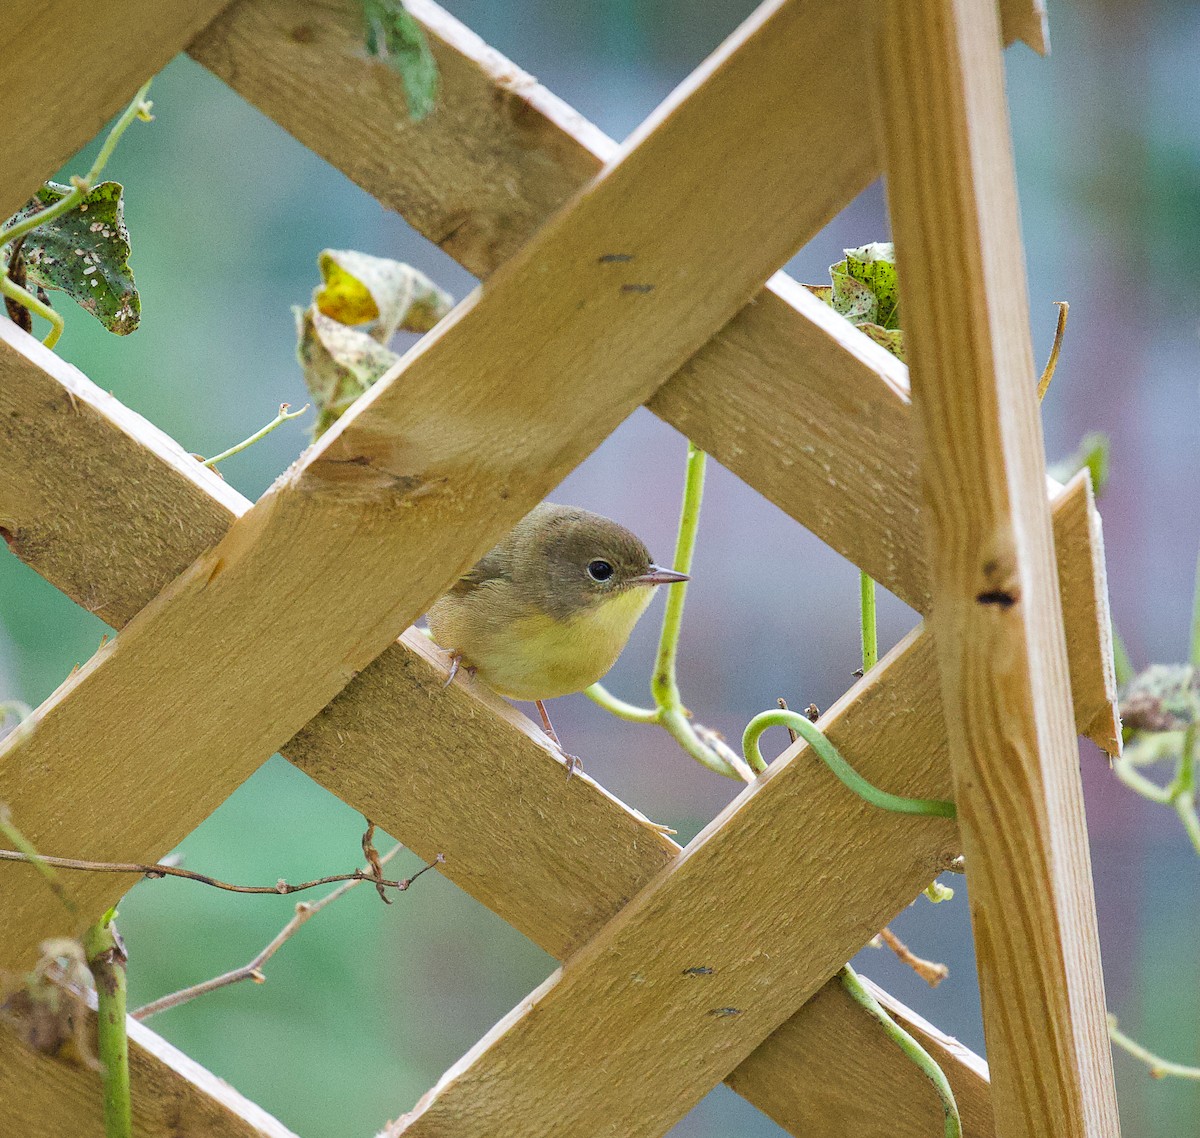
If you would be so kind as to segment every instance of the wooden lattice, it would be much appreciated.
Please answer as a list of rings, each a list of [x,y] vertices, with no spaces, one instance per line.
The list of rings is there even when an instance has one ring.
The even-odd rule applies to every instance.
[[[970,1136],[1117,1134],[1073,729],[1118,747],[1100,528],[1086,479],[1047,484],[1038,425],[1002,76],[1003,38],[1042,44],[1042,13],[1025,0],[770,0],[620,149],[428,0],[408,4],[429,31],[443,80],[438,111],[410,125],[395,73],[363,55],[358,0],[129,1],[120,22],[87,20],[70,0],[54,0],[13,32],[0,63],[9,88],[36,67],[45,97],[6,107],[0,216],[11,212],[172,56],[183,49],[487,281],[254,505],[15,326],[0,321],[0,521],[12,551],[120,632],[0,750],[0,795],[38,846],[108,860],[154,861],[199,824],[275,749],[422,855],[445,852],[447,875],[566,965],[485,1037],[394,1130],[411,1136],[662,1134],[722,1078],[796,1136],[940,1134],[941,1111],[929,1087],[830,977],[965,847],[995,1096],[982,1061],[883,994],[881,998],[944,1065]],[[568,782],[538,728],[479,686],[441,689],[445,664],[409,622],[642,402],[929,618],[822,718],[824,731],[869,779],[899,793],[957,797],[961,822],[888,815],[854,798],[796,745],[683,850],[584,776]],[[907,370],[775,269],[885,167],[905,287],[905,321],[918,397],[910,411]],[[288,1131],[140,1025],[130,1024],[138,1135],[280,1136]],[[93,1073],[36,1055],[0,1031],[0,1107],[13,1132],[37,1138],[98,1134],[100,1087]],[[61,916],[32,873],[5,874],[0,967],[21,968]],[[124,885],[99,874],[70,882],[80,905],[98,914]],[[875,69],[856,63],[856,97],[843,99],[845,62],[878,56]],[[862,128],[864,96],[876,98],[880,136]],[[356,588],[300,588],[352,572]],[[715,971],[701,986],[682,975],[699,961]],[[104,818],[81,811],[103,782]]]

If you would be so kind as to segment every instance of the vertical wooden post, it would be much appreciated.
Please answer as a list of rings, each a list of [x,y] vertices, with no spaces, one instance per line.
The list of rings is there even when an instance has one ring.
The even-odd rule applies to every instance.
[[[968,875],[998,1136],[1110,1137],[1119,1134],[1075,739],[1028,322],[1026,285],[1005,98],[997,0],[908,0],[880,5],[881,122],[888,193],[898,251],[915,414],[923,447],[922,484],[931,547],[932,605],[929,619],[936,641]]]

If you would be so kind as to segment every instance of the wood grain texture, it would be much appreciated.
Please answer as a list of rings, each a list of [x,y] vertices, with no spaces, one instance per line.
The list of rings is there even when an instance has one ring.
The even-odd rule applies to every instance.
[[[648,406],[765,496],[919,611],[927,611],[930,602],[923,516],[906,367],[797,284],[778,273],[764,291],[652,396]],[[1077,729],[1111,754],[1120,751],[1108,599],[1099,516],[1091,506],[1054,514],[1064,519],[1056,543]],[[1046,480],[1052,501],[1067,493],[1057,482]]]
[[[1065,647],[1029,333],[1023,254],[993,0],[915,0],[886,8],[879,32],[889,202],[906,298],[905,318],[922,452],[923,494],[927,509],[933,601],[929,622],[935,638],[965,851],[998,1135],[1110,1136],[1119,1134],[1076,744],[1073,737]]]
[[[560,960],[584,943],[679,851],[672,842],[581,774],[567,783],[539,728],[479,685],[458,683],[443,691],[444,661],[424,637],[406,632],[281,749],[298,767],[426,857],[445,852],[444,874]],[[0,514],[21,537],[11,548],[81,603],[101,597],[102,614],[118,628],[169,583],[179,560],[201,555],[252,504],[210,474],[153,427],[24,334],[0,326],[0,422],[8,431],[0,448]],[[803,1067],[785,1077],[759,1060],[757,1050],[738,1069],[742,1092],[758,1103],[757,1085],[771,1086],[770,1104],[806,1118],[803,1103],[815,1099],[832,1104],[833,1118],[855,1110],[862,1093],[851,1083],[821,1091]],[[879,1080],[903,1081],[904,1059],[884,1041],[867,1038],[865,1056]],[[810,1029],[802,1011],[770,1037],[779,1045],[804,1051]],[[879,752],[880,769],[903,768],[911,739]],[[67,810],[75,789],[50,775],[43,792]],[[898,1138],[924,1138],[926,1119],[917,1105]],[[94,548],[93,575],[58,572],[54,562],[86,560]],[[892,702],[920,701],[923,691],[899,691]],[[933,761],[944,761],[944,747],[933,743]],[[81,462],[62,461],[79,449]]]
[[[520,1133],[528,1136],[661,1135],[816,992],[841,962],[896,913],[899,899],[914,894],[957,847],[953,823],[878,811],[841,786],[800,744],[778,759],[549,980],[497,1024],[389,1134],[414,1137]],[[896,792],[941,795],[948,786],[936,698],[920,698],[935,665],[930,639],[917,630],[822,718],[830,739],[867,778]]]
[[[238,0],[190,46],[190,53],[261,110],[479,276],[486,276],[526,243],[536,229],[616,153],[616,144],[517,66],[430,0],[415,0],[407,7],[426,28],[439,67],[441,88],[436,113],[417,125],[409,121],[401,81],[387,64],[367,58],[362,49],[361,16],[356,0]],[[856,123],[842,152],[830,156],[825,178],[813,181],[796,208],[815,217],[814,233],[879,172],[874,139]],[[1022,38],[1039,51],[1045,12],[1039,17],[1040,0],[1004,0],[1004,32],[1007,42]],[[856,108],[825,98],[807,109],[813,123]],[[825,49],[832,54],[857,50],[858,31],[848,41],[830,38]]]
[[[40,707],[23,732],[0,743],[0,786],[17,822],[36,845],[111,860],[151,860],[181,840],[196,816],[210,812],[258,765],[318,712],[507,529],[556,484],[745,302],[795,246],[791,230],[797,170],[841,141],[798,132],[797,110],[834,82],[840,63],[818,51],[828,32],[861,21],[859,6],[786,3],[759,13],[657,113],[596,182],[424,339],[202,556]],[[35,882],[17,883],[0,941],[0,961],[19,962],[49,930],[50,908]],[[75,886],[83,911],[100,911],[120,885],[97,876]],[[51,769],[75,788],[77,808],[64,811],[44,797],[44,771]],[[698,185],[686,160],[699,151],[711,155],[714,174]],[[632,260],[615,264],[603,260],[615,245]],[[818,62],[798,77],[794,60],[811,56]],[[81,808],[100,797],[110,806],[103,814]],[[736,215],[751,191],[757,209]]]
[[[930,1083],[910,1062],[879,1065],[879,1025],[848,997],[837,978],[826,983],[789,1022],[788,1029],[775,1032],[727,1080],[730,1086],[756,1105],[789,1133],[807,1138],[895,1138],[896,1134],[931,1138],[941,1132],[943,1111]],[[994,1132],[987,1067],[984,1061],[865,978],[860,977],[888,1012],[925,1047],[946,1074],[960,1112],[964,1138],[992,1138]]]
[[[480,277],[489,275],[617,151],[614,142],[429,0],[416,0],[411,9],[425,25],[441,69],[442,92],[436,113],[419,125],[407,121],[399,79],[391,69],[364,57],[355,0],[300,4],[290,0],[239,0],[192,45],[192,55]],[[649,400],[650,408],[905,601],[923,612],[928,603],[928,577],[904,366],[781,273]],[[1107,630],[1107,595],[1088,574],[1094,555],[1085,544],[1060,546],[1063,576],[1091,593],[1092,607],[1069,605],[1068,645],[1079,728],[1109,752],[1120,745],[1115,723],[1115,685],[1096,641],[1097,617]],[[847,120],[844,135],[852,143],[820,154],[791,219],[804,242],[879,173],[874,136]],[[858,115],[854,106],[817,99],[807,109],[806,131],[818,137],[840,111]],[[828,29],[824,52],[848,59],[858,51],[862,30],[839,24]],[[1037,3],[1009,0],[1004,7],[1006,39],[1020,38]],[[357,113],[345,120],[345,91],[352,91]]]
[[[38,4],[6,3],[0,26],[0,90],[25,94],[7,99],[0,123],[0,151],[5,157],[0,174],[0,219],[6,218],[26,203],[35,191],[127,105],[141,85],[164,66],[225,7],[229,0],[129,0],[121,5],[121,19],[98,18],[96,12],[71,0],[47,0]]]
[[[292,1132],[253,1103],[137,1021],[128,1020],[134,1138],[295,1138]],[[101,1080],[96,1072],[39,1054],[26,1046],[8,1027],[0,1023],[0,1107],[4,1114],[5,1134],[27,1138],[104,1138]]]

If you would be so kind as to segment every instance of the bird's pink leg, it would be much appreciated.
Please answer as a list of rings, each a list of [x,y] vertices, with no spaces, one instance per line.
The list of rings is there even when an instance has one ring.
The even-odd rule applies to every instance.
[[[582,760],[577,756],[565,752],[552,724],[548,713],[542,700],[534,700],[541,718],[544,731],[563,756],[566,762],[567,772],[567,778],[570,779],[576,770],[582,769],[583,765]]]

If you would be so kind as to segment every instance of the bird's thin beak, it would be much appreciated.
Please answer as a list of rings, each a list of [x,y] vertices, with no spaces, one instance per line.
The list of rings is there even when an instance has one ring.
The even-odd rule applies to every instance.
[[[646,585],[659,585],[685,582],[691,579],[688,575],[651,564],[648,572],[633,579],[633,584]]]

